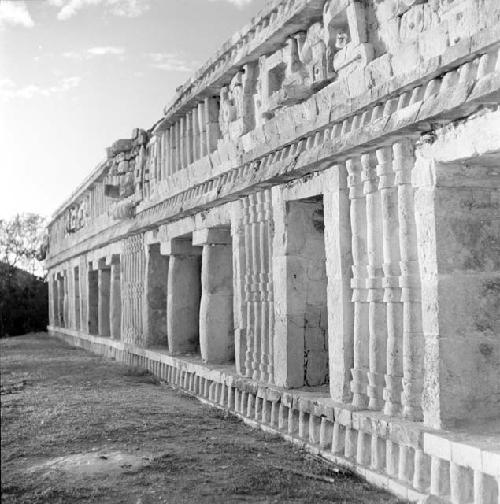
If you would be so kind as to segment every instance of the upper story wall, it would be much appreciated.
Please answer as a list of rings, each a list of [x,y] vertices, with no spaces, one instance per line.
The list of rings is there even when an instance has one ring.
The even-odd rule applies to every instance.
[[[161,119],[147,131],[134,129],[131,139],[119,140],[108,149],[107,158],[57,211],[49,227],[50,241],[50,258],[84,240],[144,212],[160,202],[299,138],[336,115],[352,113],[355,98],[378,89],[377,99],[383,86],[398,82],[398,78],[417,69],[435,71],[442,53],[466,43],[469,37],[486,27],[494,27],[500,18],[500,4],[493,0],[286,0],[272,3],[248,25],[229,40],[179,91]]]

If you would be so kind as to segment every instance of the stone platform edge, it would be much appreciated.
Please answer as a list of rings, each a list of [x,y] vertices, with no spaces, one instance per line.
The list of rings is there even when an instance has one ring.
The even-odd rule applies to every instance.
[[[347,404],[337,403],[330,399],[327,393],[285,389],[237,375],[231,365],[205,365],[196,357],[169,355],[166,350],[141,348],[108,338],[90,335],[79,331],[48,326],[48,334],[70,344],[111,359],[147,369],[167,384],[197,398],[202,402],[226,411],[240,418],[248,425],[279,436],[363,477],[372,484],[409,501],[458,504],[468,502],[490,504],[499,503],[500,467],[500,451],[487,449],[457,439],[453,433],[426,428],[421,424],[367,410],[359,411]]]

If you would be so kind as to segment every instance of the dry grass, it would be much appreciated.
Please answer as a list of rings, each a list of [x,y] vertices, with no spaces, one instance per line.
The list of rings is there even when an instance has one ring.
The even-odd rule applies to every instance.
[[[122,503],[145,504],[158,503],[283,502],[306,503],[326,502],[347,503],[397,503],[397,499],[346,473],[333,470],[331,465],[321,462],[274,436],[253,430],[221,411],[209,408],[159,383],[155,377],[139,368],[125,366],[96,356],[41,335],[30,335],[1,341],[2,404],[2,503]],[[115,450],[148,458],[149,463],[138,469],[81,476],[59,471],[33,471],[33,466],[57,457],[97,451]],[[334,484],[314,479],[311,475],[334,477]]]

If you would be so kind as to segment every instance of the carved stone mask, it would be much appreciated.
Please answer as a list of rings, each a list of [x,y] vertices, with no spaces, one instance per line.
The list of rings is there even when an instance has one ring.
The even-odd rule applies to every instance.
[[[349,41],[348,39],[349,39],[347,32],[345,30],[341,30],[337,33],[335,41],[335,48],[339,50],[345,48]]]

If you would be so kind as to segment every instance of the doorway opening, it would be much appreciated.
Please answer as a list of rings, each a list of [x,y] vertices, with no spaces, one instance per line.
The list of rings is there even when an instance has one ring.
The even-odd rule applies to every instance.
[[[302,346],[304,352],[297,363],[298,369],[302,371],[302,386],[320,386],[329,383],[328,350],[328,318],[326,262],[324,230],[324,208],[322,195],[309,198],[287,202],[287,226],[288,230],[287,257],[289,281],[289,313],[298,326],[293,337],[300,339],[294,343]]]
[[[88,273],[88,328],[89,334],[94,335],[98,335],[98,299],[99,295],[98,280],[98,270],[89,270]]]
[[[80,318],[81,314],[80,299],[80,281],[79,268],[77,265],[74,269],[74,305],[75,329],[80,331]]]

